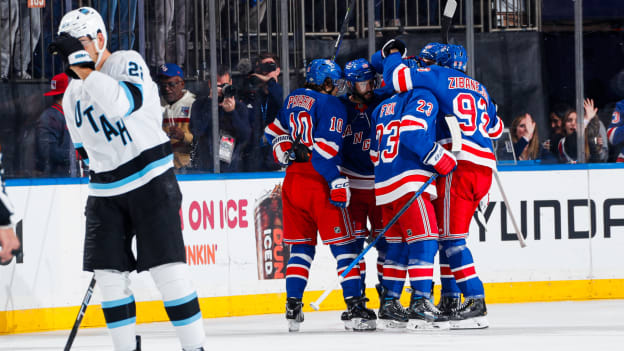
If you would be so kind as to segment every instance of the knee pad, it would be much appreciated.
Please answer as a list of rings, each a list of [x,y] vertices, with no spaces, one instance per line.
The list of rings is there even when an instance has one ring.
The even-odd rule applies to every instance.
[[[191,283],[190,273],[186,264],[182,263],[170,263],[151,268],[150,272],[163,298],[165,309],[172,323],[176,327],[183,327],[201,319],[201,312],[199,308],[198,297]]]
[[[133,296],[132,292],[129,288],[130,281],[128,276],[130,272],[122,272],[114,270],[94,270],[95,278],[100,291],[101,292],[103,301],[112,301],[119,300]]]
[[[465,239],[458,239],[454,240],[445,240],[441,241],[440,247],[440,251],[441,251],[445,254],[446,258],[450,258],[452,256],[461,252],[466,249],[466,243]]]
[[[186,264],[177,262],[178,263],[170,263],[154,267],[149,270],[157,287],[161,293],[162,297],[165,302],[186,297],[194,292],[194,289],[191,283],[190,273]]]
[[[294,244],[296,245],[291,245],[290,257],[300,257],[305,260],[310,262],[314,259],[315,253],[315,246],[307,244]]]

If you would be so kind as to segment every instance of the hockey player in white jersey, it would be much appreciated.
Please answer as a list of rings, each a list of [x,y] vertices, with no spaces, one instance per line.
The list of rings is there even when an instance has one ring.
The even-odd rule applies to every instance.
[[[64,96],[63,105],[69,131],[75,147],[90,166],[89,195],[86,206],[86,224],[83,269],[94,272],[102,297],[102,308],[115,350],[134,350],[140,348],[140,343],[135,341],[136,311],[134,297],[129,287],[128,272],[149,270],[162,296],[167,313],[175,328],[183,350],[203,350],[205,335],[197,295],[192,285],[186,261],[179,215],[181,193],[173,171],[173,157],[169,139],[162,130],[162,116],[157,88],[142,57],[136,51],[118,51],[112,54],[106,49],[107,33],[101,17],[93,8],[83,7],[66,13],[60,22],[58,36],[49,48],[49,52],[62,55],[69,67],[67,73],[73,77]],[[136,258],[131,249],[132,237],[136,235]]]

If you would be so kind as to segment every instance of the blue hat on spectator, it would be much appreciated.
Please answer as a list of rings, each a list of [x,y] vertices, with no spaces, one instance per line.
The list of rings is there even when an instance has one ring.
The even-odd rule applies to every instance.
[[[161,65],[158,70],[158,76],[162,76],[171,77],[177,76],[181,78],[184,78],[183,72],[181,68],[177,65],[173,63],[167,63],[162,65]]]

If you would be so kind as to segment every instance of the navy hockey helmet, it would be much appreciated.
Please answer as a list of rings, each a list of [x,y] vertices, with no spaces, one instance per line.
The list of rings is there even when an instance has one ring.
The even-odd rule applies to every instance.
[[[418,56],[423,59],[428,60],[439,62],[439,58],[443,58],[448,55],[448,46],[440,43],[432,42],[425,45]]]
[[[446,51],[440,51],[438,56],[436,60],[438,65],[458,70],[465,73],[468,58],[467,53],[464,47],[460,45],[448,45]]]
[[[365,58],[361,58],[355,60],[349,61],[345,66],[344,72],[346,80],[351,83],[368,81],[375,78],[375,71],[369,62]]]
[[[335,86],[341,85],[339,80],[343,79],[343,74],[342,70],[338,64],[331,60],[327,59],[314,59],[308,66],[306,70],[306,83],[311,83],[319,85],[322,85],[326,79],[326,78],[330,78]]]
[[[453,66],[452,68],[465,72],[466,70],[467,63],[468,59],[467,53],[464,47],[460,45],[451,45],[451,49],[453,58]]]

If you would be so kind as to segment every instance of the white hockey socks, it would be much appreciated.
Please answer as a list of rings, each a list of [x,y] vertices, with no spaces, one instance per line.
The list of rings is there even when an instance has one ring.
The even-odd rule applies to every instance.
[[[175,328],[179,339],[184,350],[194,350],[202,347],[205,338],[205,334],[201,312],[199,307],[198,298],[196,293],[192,286],[190,276],[187,265],[182,263],[170,263],[151,268],[150,272],[158,288],[162,295],[165,308],[170,319]]]
[[[94,270],[95,276],[102,298],[101,303],[109,333],[113,339],[114,350],[121,351],[130,351],[135,350],[136,344],[135,334],[136,314],[136,308],[133,294],[129,289],[129,285],[128,272],[122,272],[111,270]]]

